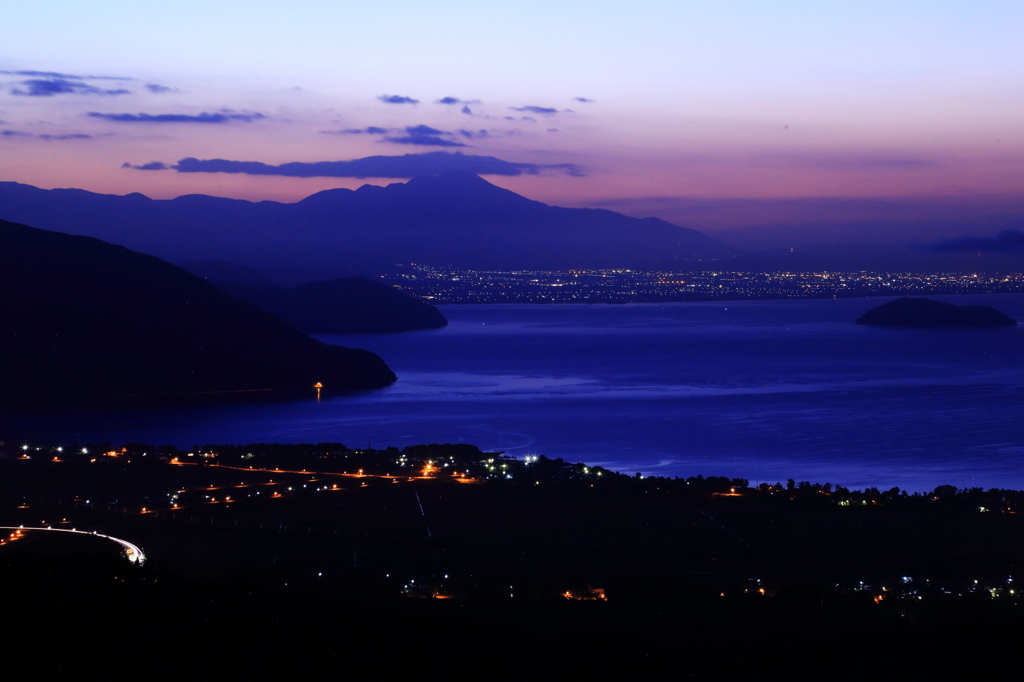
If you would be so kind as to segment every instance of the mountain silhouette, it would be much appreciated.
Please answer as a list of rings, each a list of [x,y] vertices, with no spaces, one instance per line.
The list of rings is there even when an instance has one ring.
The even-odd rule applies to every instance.
[[[474,269],[663,268],[693,267],[692,260],[716,258],[731,253],[727,247],[700,233],[653,218],[639,219],[602,209],[561,208],[537,202],[496,186],[471,173],[458,171],[387,185],[321,191],[293,204],[266,201],[254,202],[190,194],[170,200],[152,200],[138,193],[122,196],[97,194],[75,189],[46,190],[11,182],[0,183],[0,218],[73,234],[92,236],[174,262],[223,260],[255,268],[283,282],[300,283],[388,269],[401,262]]]
[[[237,282],[214,281],[210,282],[237,299],[248,302],[281,318],[297,329],[307,333],[336,334],[395,333],[444,327],[449,323],[437,308],[382,283],[359,277],[351,277],[322,282],[311,282],[289,288],[255,285]]]
[[[390,285],[360,277],[351,277],[322,282],[311,282],[289,288],[281,286],[259,271],[226,261],[206,261],[178,264],[184,269],[205,279],[218,288],[232,296],[278,316],[300,331],[312,334],[365,334],[396,333],[445,327],[448,322],[437,308],[420,299],[403,293]]]
[[[234,282],[256,286],[279,287],[279,283],[257,270],[226,261],[200,261],[175,264],[193,274],[212,282]]]
[[[367,351],[331,346],[306,336],[274,316],[227,295],[204,280],[162,260],[92,238],[56,233],[0,220],[0,401],[7,407],[115,400],[163,399],[182,400],[202,394],[273,389],[309,389],[319,381],[328,389],[368,389],[389,385],[396,377],[379,357]]]

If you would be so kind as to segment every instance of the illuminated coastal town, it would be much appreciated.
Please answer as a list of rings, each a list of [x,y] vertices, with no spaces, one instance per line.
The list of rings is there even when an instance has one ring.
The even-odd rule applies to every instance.
[[[803,656],[816,666],[836,659],[850,637],[877,647],[898,634],[912,650],[933,646],[1008,646],[1023,599],[1019,587],[1020,491],[942,486],[930,492],[846,488],[831,483],[763,482],[712,476],[677,478],[619,474],[597,466],[531,455],[519,459],[463,443],[356,449],[338,443],[193,446],[190,451],[140,444],[24,442],[0,444],[0,503],[7,521],[0,531],[0,572],[16,589],[7,603],[36,605],[7,639],[25,654],[40,658],[51,643],[30,634],[55,617],[82,619],[73,639],[78,651],[103,650],[98,640],[134,611],[146,625],[118,636],[138,668],[186,649],[222,651],[259,643],[267,652],[258,657],[213,656],[220,669],[330,671],[341,658],[358,666],[413,670],[420,663],[392,651],[396,626],[415,630],[418,645],[442,647],[457,639],[463,665],[491,670],[493,642],[515,639],[521,650],[510,664],[516,670],[544,665],[548,628],[562,646],[586,651],[609,632],[619,643],[590,664],[649,673],[678,659],[678,641],[685,642],[686,667],[702,677],[728,655],[731,669],[755,669],[770,654],[802,642],[810,648]],[[311,613],[359,626],[341,639]],[[729,649],[737,626],[757,636],[739,655]],[[92,664],[80,654],[71,669]]]
[[[742,272],[719,270],[681,271],[646,271],[623,269],[588,269],[557,271],[502,271],[462,270],[416,264],[402,267],[381,275],[380,279],[404,291],[437,304],[473,303],[603,303],[838,298],[898,295],[937,295],[1015,293],[1024,292],[1024,273],[987,274],[891,272]]]
[[[924,570],[908,557],[884,556],[896,546],[887,531],[899,525],[912,532],[896,544],[919,553],[937,550],[933,534],[944,528],[943,555],[978,549],[1011,529],[993,518],[1013,521],[1024,496],[1020,491],[942,486],[930,492],[848,488],[831,483],[789,480],[769,483],[717,476],[665,477],[621,474],[601,467],[530,454],[521,459],[464,443],[354,449],[339,443],[297,444],[202,445],[186,453],[171,446],[29,443],[0,448],[1,498],[12,521],[0,545],[23,545],[52,529],[115,541],[128,560],[143,562],[143,549],[127,541],[95,532],[97,527],[111,528],[119,535],[141,538],[166,561],[178,556],[177,568],[206,578],[245,571],[276,590],[299,586],[347,597],[379,581],[373,591],[414,598],[492,599],[515,601],[632,599],[629,585],[679,585],[681,570],[698,592],[714,598],[773,597],[801,582],[778,565],[780,557],[810,552],[833,555],[835,535],[852,543],[837,553],[852,563],[843,569],[817,569],[816,579],[828,578],[825,596],[854,595],[865,604],[921,602],[975,596],[1017,606],[1022,602],[1011,567],[997,554],[975,557],[966,572],[934,566]],[[185,549],[199,529],[218,540],[201,551]],[[833,534],[829,541],[807,532],[809,527],[827,518]],[[759,520],[765,513],[776,517],[775,528],[766,528]],[[858,538],[865,523],[873,529],[870,539]],[[952,514],[960,518],[954,530],[943,520]],[[645,518],[639,535],[633,517]]]

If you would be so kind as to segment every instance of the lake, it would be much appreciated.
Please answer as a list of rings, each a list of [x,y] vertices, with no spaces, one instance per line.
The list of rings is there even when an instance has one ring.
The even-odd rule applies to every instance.
[[[852,323],[862,312],[889,299],[859,299],[608,305],[506,305],[444,306],[450,325],[440,330],[381,336],[319,336],[326,342],[369,349],[381,355],[400,377],[393,386],[380,390],[255,404],[123,410],[52,410],[45,413],[15,412],[4,416],[6,429],[27,437],[84,441],[138,441],[184,447],[212,443],[340,441],[351,447],[463,441],[516,456],[539,454],[650,475],[722,475],[772,483],[790,478],[848,486],[928,490],[940,485],[1024,488],[1024,326],[992,330],[900,330],[863,327]],[[1024,295],[936,297],[957,304],[988,303],[1024,323]]]

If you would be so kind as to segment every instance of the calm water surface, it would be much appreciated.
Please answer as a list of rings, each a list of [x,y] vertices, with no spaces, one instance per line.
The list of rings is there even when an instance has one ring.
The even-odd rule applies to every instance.
[[[383,390],[258,405],[8,414],[6,426],[29,436],[71,440],[141,441],[160,444],[341,441],[349,446],[400,446],[430,442],[467,442],[517,455],[542,454],[633,472],[662,475],[727,475],[772,482],[791,478],[859,487],[873,485],[923,490],[945,485],[1024,488],[1024,326],[1001,330],[897,330],[860,327],[851,321],[886,298],[841,300],[615,305],[446,306],[442,310],[452,324],[443,330],[384,336],[320,336],[325,341],[379,352],[400,377],[396,384]],[[944,297],[957,304],[985,302],[1024,322],[1024,295]]]

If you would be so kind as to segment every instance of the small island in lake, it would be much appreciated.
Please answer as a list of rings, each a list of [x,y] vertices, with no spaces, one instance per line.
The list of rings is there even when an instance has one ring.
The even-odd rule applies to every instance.
[[[871,309],[856,320],[857,324],[873,326],[916,328],[987,328],[1008,327],[1017,325],[1017,321],[998,310],[986,305],[974,305],[958,306],[925,298],[907,298],[897,299]]]

